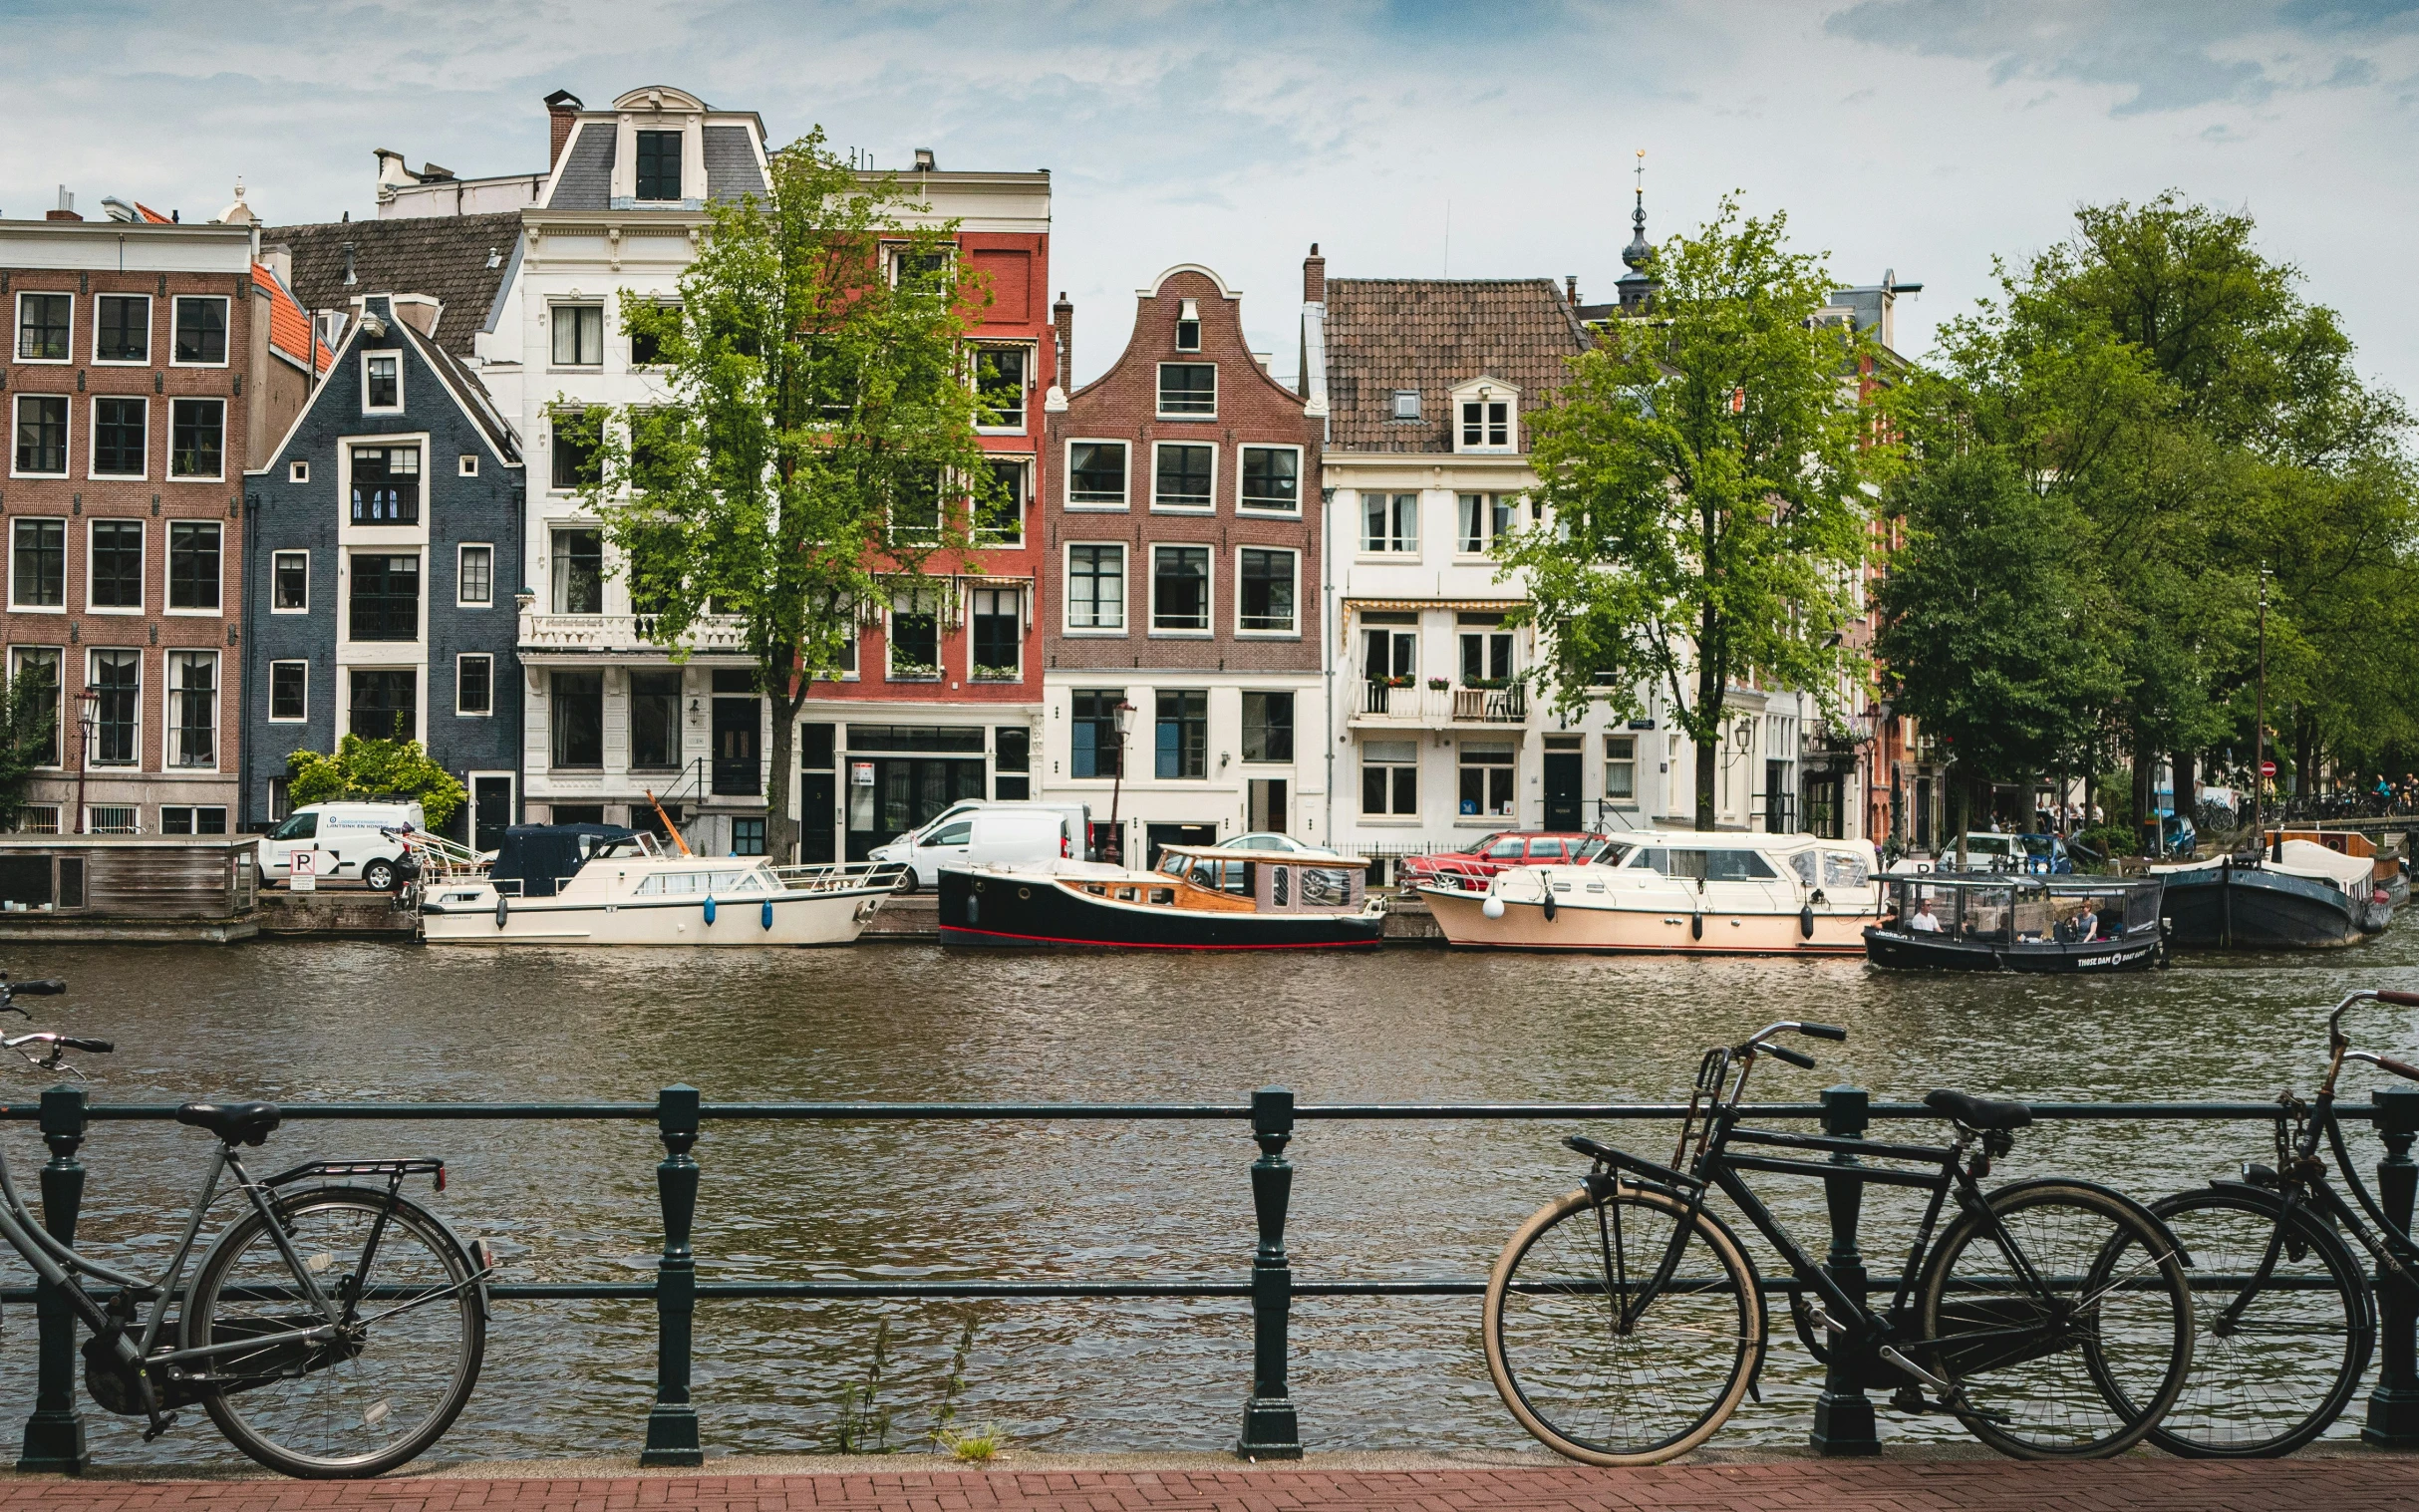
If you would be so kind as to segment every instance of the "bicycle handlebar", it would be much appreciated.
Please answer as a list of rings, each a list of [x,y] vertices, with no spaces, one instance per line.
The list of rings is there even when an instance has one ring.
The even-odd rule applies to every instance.
[[[1768,1044],[1762,1048],[1778,1058],[1801,1069],[1814,1069],[1817,1063],[1814,1057],[1790,1047],[1776,1044]]]
[[[2377,1000],[2385,1003],[2402,1006],[2419,1007],[2419,992],[2412,992],[2389,990],[2377,990],[2374,995]]]
[[[113,1053],[114,1042],[66,1036],[51,1032],[36,1032],[0,1040],[0,1048],[16,1050],[28,1045],[45,1045],[64,1050],[73,1050],[94,1053]]]
[[[67,983],[61,979],[38,979],[5,984],[8,994],[19,996],[48,996],[64,994],[67,990]]]
[[[1800,1023],[1794,1027],[1801,1033],[1811,1038],[1834,1042],[1846,1042],[1848,1035],[1845,1028],[1836,1026],[1810,1023]]]

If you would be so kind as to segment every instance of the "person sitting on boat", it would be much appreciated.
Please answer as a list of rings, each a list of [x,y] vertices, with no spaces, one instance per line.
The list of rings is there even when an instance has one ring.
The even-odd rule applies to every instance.
[[[1932,903],[1928,898],[1920,902],[1917,912],[1908,922],[1909,931],[1937,933],[1941,932],[1941,924],[1933,912]]]
[[[2097,938],[2099,921],[2094,904],[2087,900],[2075,920],[2075,936],[2078,941],[2089,942]]]

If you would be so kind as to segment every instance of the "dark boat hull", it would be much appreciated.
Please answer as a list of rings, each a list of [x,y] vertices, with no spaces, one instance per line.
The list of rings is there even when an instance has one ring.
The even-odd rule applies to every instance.
[[[1366,950],[1381,946],[1383,916],[1359,914],[1271,914],[1154,908],[1092,899],[1045,880],[944,869],[940,873],[937,902],[941,942],[946,946],[1021,949],[1130,949],[1188,951]]]
[[[2382,931],[2391,918],[2392,904],[2358,901],[2329,883],[2249,867],[2219,867],[2166,875],[2163,912],[2172,926],[2172,943],[2178,947],[2275,949],[2330,948],[2358,943]]]
[[[2157,933],[2144,929],[2127,938],[2080,943],[1992,944],[1944,935],[1900,933],[1869,927],[1863,933],[1869,962],[1883,968],[2090,975],[2147,970],[2160,964],[2164,944]]]

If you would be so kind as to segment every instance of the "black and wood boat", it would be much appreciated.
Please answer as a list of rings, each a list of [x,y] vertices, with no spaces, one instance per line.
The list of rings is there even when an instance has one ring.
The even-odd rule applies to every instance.
[[[1889,897],[1885,918],[1862,931],[1870,963],[1886,968],[2083,974],[2146,970],[2165,961],[2165,940],[2160,913],[2161,885],[2155,880],[2031,875],[1926,872],[1886,876]]]
[[[2278,837],[2263,850],[2186,865],[2152,867],[2166,888],[2164,905],[2174,943],[2180,947],[2274,949],[2329,948],[2361,943],[2383,932],[2392,921],[2393,903],[2390,891],[2375,881],[2373,858],[2348,856],[2311,841]]]
[[[1033,866],[945,867],[940,873],[937,905],[943,945],[997,948],[1086,948],[1227,951],[1376,948],[1381,942],[1385,906],[1365,893],[1366,859],[1330,852],[1173,846],[1163,849],[1158,870],[1144,872],[1073,860]]]
[[[2374,885],[2385,890],[2394,909],[2406,907],[2410,896],[2410,879],[2398,848],[2380,846],[2368,835],[2354,829],[2288,828],[2265,830],[2263,845],[2280,857],[2282,841],[2304,840],[2340,854],[2370,861]]]

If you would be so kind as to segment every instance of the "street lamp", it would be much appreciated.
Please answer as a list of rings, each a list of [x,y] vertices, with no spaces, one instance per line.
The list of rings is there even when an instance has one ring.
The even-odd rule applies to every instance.
[[[1126,745],[1137,711],[1131,703],[1122,699],[1112,710],[1112,722],[1117,741],[1117,754],[1112,782],[1112,809],[1107,860],[1112,864],[1122,864],[1121,830],[1119,820],[1122,769],[1125,763]]]
[[[1872,827],[1874,778],[1879,756],[1878,743],[1893,716],[1892,705],[1887,701],[1876,701],[1853,716],[1856,744],[1864,750],[1860,759],[1862,791],[1860,809],[1870,840]]]
[[[90,684],[76,696],[80,737],[77,800],[77,834],[89,833],[85,785],[90,750],[96,731],[100,688]]]

